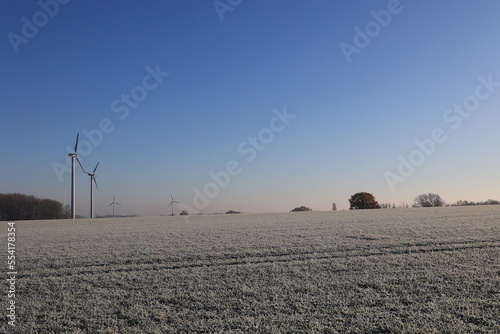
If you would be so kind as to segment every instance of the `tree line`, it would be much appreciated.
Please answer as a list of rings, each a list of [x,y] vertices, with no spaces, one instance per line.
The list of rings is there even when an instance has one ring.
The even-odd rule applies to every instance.
[[[11,194],[0,194],[0,220],[8,221],[23,220],[61,219],[69,217],[69,205],[63,206],[63,204],[57,201],[49,199],[41,199],[34,196],[16,193]]]
[[[491,199],[486,200],[488,201],[481,201],[477,202],[464,200],[459,200],[455,203],[451,204],[451,206],[465,206],[484,205],[499,205],[500,203],[500,201]]]
[[[391,208],[396,208],[395,204],[386,203],[379,205],[372,194],[364,192],[353,194],[349,200],[350,204],[350,210],[367,209]],[[437,207],[448,206],[440,195],[435,193],[427,193],[416,196],[412,207]],[[500,201],[490,199],[483,202],[472,202],[459,200],[456,204],[451,204],[451,206],[481,205],[493,205],[500,204]],[[400,207],[403,208],[409,208],[409,204],[402,203]]]
[[[396,204],[386,203],[379,204],[371,193],[365,192],[358,192],[350,197],[349,201],[350,205],[350,210],[371,209],[387,209],[396,208]],[[421,207],[435,207],[450,206],[450,205],[445,202],[441,196],[435,193],[424,193],[426,194],[421,194],[415,197],[412,207],[416,208]],[[464,201],[460,200],[453,204],[451,206],[483,205],[493,205],[500,204],[500,201],[489,199],[489,200],[481,202]],[[311,211],[313,210],[305,206],[304,206],[294,208],[291,212]],[[399,208],[409,208],[410,204],[402,202]],[[334,202],[331,209],[336,211],[336,205]]]

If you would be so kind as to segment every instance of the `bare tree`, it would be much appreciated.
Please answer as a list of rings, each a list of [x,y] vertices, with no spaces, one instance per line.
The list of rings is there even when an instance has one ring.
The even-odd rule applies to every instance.
[[[426,194],[422,194],[417,196],[414,201],[414,207],[440,207],[444,205],[445,203],[443,199],[437,194],[433,193],[428,193]]]

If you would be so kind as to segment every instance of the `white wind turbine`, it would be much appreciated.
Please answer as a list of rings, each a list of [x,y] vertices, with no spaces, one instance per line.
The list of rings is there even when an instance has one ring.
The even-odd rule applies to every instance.
[[[119,205],[120,207],[121,205],[121,204],[117,202],[116,202],[115,198],[115,194],[113,194],[113,201],[112,203],[108,205],[108,207],[112,205],[113,205],[113,217],[115,217],[115,204]]]
[[[172,212],[171,216],[174,216],[174,203],[181,203],[177,201],[174,201],[172,194],[171,195],[171,201],[169,207],[171,206],[172,208]]]
[[[76,144],[75,142],[74,152],[67,155],[71,157],[72,162],[71,167],[71,218],[74,219],[76,218],[76,213],[75,209],[76,205],[75,206],[76,200],[75,191],[76,191],[75,187],[76,183],[75,176],[75,159],[77,160],[82,170],[83,171],[84,171],[83,167],[77,155],[78,142],[79,138],[79,133],[77,133]]]
[[[84,171],[86,174],[90,176],[90,219],[93,219],[94,217],[93,209],[94,205],[93,196],[93,182],[95,185],[97,191],[98,189],[97,183],[95,177],[95,173],[99,164],[99,162],[98,162],[95,167],[92,173],[86,172]]]

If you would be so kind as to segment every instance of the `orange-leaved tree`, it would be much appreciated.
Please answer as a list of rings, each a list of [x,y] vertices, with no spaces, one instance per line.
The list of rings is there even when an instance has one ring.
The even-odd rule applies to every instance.
[[[379,209],[380,207],[378,203],[372,194],[365,192],[360,192],[351,196],[349,200],[350,204],[350,210],[365,209]]]

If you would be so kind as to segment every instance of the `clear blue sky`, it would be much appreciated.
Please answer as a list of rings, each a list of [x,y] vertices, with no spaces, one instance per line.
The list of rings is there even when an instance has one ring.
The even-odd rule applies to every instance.
[[[67,165],[67,146],[73,147],[76,133],[81,133],[80,157],[86,169],[91,170],[99,160],[100,165],[96,175],[100,189],[95,193],[97,215],[110,214],[113,192],[124,206],[117,209],[120,214],[156,215],[169,213],[170,194],[186,205],[203,212],[224,212],[230,209],[248,212],[288,211],[303,204],[317,210],[329,210],[333,201],[341,209],[348,209],[348,198],[357,191],[372,192],[379,202],[409,203],[422,192],[438,192],[446,201],[500,199],[500,87],[493,83],[486,87],[477,77],[500,83],[500,45],[498,41],[500,3],[496,1],[342,1],[231,1],[219,1],[217,10],[212,1],[70,1],[65,4],[42,0],[43,7],[36,1],[10,1],[1,3],[0,101],[1,121],[0,144],[1,160],[0,193],[19,192],[70,203],[70,172],[55,173],[54,166]],[[77,214],[88,215],[89,177],[77,169]],[[226,187],[205,188],[212,180],[209,173],[225,170],[229,161],[239,164]],[[414,140],[432,139],[432,131],[441,128],[444,137],[422,160]],[[386,174],[397,175],[401,159],[419,162],[411,175],[400,176],[391,189]],[[91,144],[83,133],[94,130],[108,118],[108,132]],[[203,205],[195,206],[195,189],[218,192]],[[472,111],[461,114],[449,109],[466,102]],[[283,122],[275,116],[285,111],[294,117]],[[159,70],[158,83],[148,72]]]

